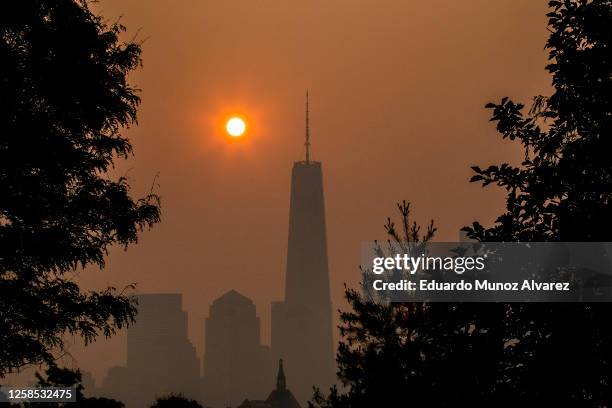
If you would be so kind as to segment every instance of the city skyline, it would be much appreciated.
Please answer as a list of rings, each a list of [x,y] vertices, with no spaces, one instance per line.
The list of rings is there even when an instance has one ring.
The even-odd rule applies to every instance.
[[[261,314],[263,343],[270,344],[270,299],[282,299],[287,235],[289,176],[286,169],[303,156],[304,89],[310,89],[313,159],[325,162],[329,245],[333,310],[343,307],[343,283],[355,284],[359,277],[357,252],[362,239],[385,238],[383,223],[395,210],[394,203],[403,199],[412,200],[415,215],[422,224],[434,217],[442,240],[454,240],[458,229],[476,219],[488,220],[503,206],[503,194],[468,183],[471,165],[522,158],[515,146],[498,141],[483,104],[508,93],[520,100],[549,91],[550,79],[544,69],[545,5],[528,2],[480,3],[458,7],[455,2],[441,1],[435,17],[429,6],[365,1],[360,8],[319,3],[287,6],[277,2],[235,6],[204,2],[169,8],[160,1],[151,1],[143,9],[138,1],[105,0],[93,6],[111,21],[119,17],[128,28],[127,39],[137,34],[143,40],[144,67],[133,74],[134,85],[142,89],[142,102],[138,125],[125,132],[134,143],[135,157],[113,171],[117,175],[127,175],[138,195],[149,191],[157,173],[162,198],[163,222],[140,237],[139,244],[126,253],[120,248],[112,248],[105,270],[82,273],[78,282],[93,288],[138,283],[137,293],[182,292],[189,317],[189,337],[201,357],[203,340],[201,322],[206,318],[208,304],[232,287],[251,296]],[[70,350],[76,364],[92,372],[98,383],[106,370],[126,358],[122,348],[125,332],[107,341],[101,339],[86,348],[76,344]],[[231,107],[247,113],[251,120],[251,133],[240,143],[227,144],[216,124]],[[397,171],[406,175],[405,183],[392,181]],[[361,40],[345,47],[345,34]],[[435,161],[443,161],[448,171],[438,169]],[[450,204],[448,196],[466,198]],[[116,356],[113,362],[102,355]]]
[[[323,0],[184,0],[30,0],[11,3],[0,22],[0,106],[0,399],[28,405],[33,401],[119,408],[306,408],[386,407],[397,405],[397,396],[406,394],[415,406],[610,406],[612,399],[609,370],[612,333],[608,324],[612,299],[612,177],[610,125],[612,0],[475,0],[471,1]]]
[[[285,294],[282,300],[269,300],[272,313],[271,342],[269,346],[262,344],[260,320],[253,300],[232,288],[209,304],[209,315],[204,322],[204,353],[201,359],[196,356],[195,348],[188,338],[188,315],[182,308],[182,294],[162,293],[136,295],[139,310],[137,321],[127,329],[127,360],[125,364],[110,368],[100,385],[89,391],[94,394],[107,395],[125,402],[128,408],[145,405],[156,396],[174,391],[213,407],[236,406],[246,400],[259,401],[271,387],[273,360],[279,360],[277,387],[268,399],[285,401],[272,404],[284,408],[284,404],[295,405],[296,398],[305,406],[311,397],[313,387],[327,389],[336,384],[334,362],[334,347],[332,337],[332,304],[330,294],[322,163],[311,160],[310,149],[309,99],[306,91],[305,119],[304,159],[294,163],[291,176],[288,247],[285,275]],[[293,372],[293,393],[286,390],[282,361],[287,361]]]

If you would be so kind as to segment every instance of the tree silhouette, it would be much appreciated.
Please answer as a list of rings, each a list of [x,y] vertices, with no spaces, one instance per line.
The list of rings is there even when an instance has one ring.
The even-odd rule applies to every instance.
[[[37,382],[37,386],[42,387],[74,387],[76,391],[76,402],[57,403],[35,402],[29,402],[23,403],[27,407],[41,407],[39,408],[54,407],[93,408],[123,408],[124,404],[117,400],[105,398],[88,398],[83,395],[84,388],[81,382],[82,376],[80,370],[72,370],[58,367],[54,364],[50,364],[48,368],[45,372],[44,376],[37,372],[36,374]],[[20,405],[12,404],[10,406],[18,407]]]
[[[470,237],[480,241],[609,241],[612,228],[612,141],[610,133],[612,82],[610,53],[612,17],[612,2],[608,0],[576,1],[550,1],[549,28],[551,33],[546,45],[550,55],[547,70],[551,73],[554,92],[550,97],[537,96],[528,112],[524,112],[524,106],[507,98],[486,106],[494,111],[491,120],[497,122],[497,130],[503,137],[521,142],[526,157],[518,168],[507,164],[489,166],[485,169],[473,167],[476,174],[471,181],[482,182],[483,186],[494,184],[507,190],[506,210],[489,229],[476,222],[465,229]],[[516,400],[549,405],[594,406],[609,406],[612,402],[610,377],[612,358],[612,329],[609,323],[612,308],[607,304],[512,304],[513,329],[517,338],[508,348],[507,384]]]
[[[151,408],[203,408],[199,403],[194,400],[191,400],[179,394],[172,394],[167,396],[158,398],[152,406],[151,404]]]
[[[135,314],[135,307],[128,297],[112,288],[97,292],[83,292],[73,280],[77,270],[88,265],[104,266],[104,257],[112,244],[126,246],[136,242],[139,231],[160,221],[158,197],[152,193],[141,199],[131,198],[126,178],[112,179],[107,172],[117,158],[125,158],[132,153],[131,143],[119,132],[135,122],[139,97],[127,81],[127,74],[141,64],[139,43],[120,41],[119,36],[125,28],[118,24],[109,24],[89,10],[87,0],[32,1],[7,3],[0,14],[0,203],[0,371],[0,377],[12,370],[26,365],[52,361],[63,349],[62,336],[67,333],[80,335],[89,343],[100,333],[109,336],[132,320]]]
[[[379,406],[398,406],[398,398],[405,398],[406,405],[425,406],[466,406],[493,402],[493,391],[496,386],[506,339],[506,320],[502,318],[507,309],[503,304],[487,306],[486,311],[465,305],[449,303],[400,302],[392,303],[368,299],[355,290],[346,289],[345,296],[352,310],[341,312],[340,341],[337,354],[338,376],[347,392],[343,392],[334,386],[328,396],[317,390],[310,406],[324,408],[355,408]],[[410,203],[397,203],[400,214],[399,228],[389,218],[385,227],[391,241],[403,245],[427,242],[434,237],[436,230],[432,222],[423,234],[418,225],[410,220]]]
[[[612,2],[608,0],[580,1],[549,1],[552,10],[548,15],[551,34],[545,47],[549,50],[549,63],[546,68],[551,73],[554,92],[550,97],[537,96],[529,112],[524,112],[524,106],[504,97],[499,104],[490,103],[485,106],[493,110],[491,121],[495,121],[501,137],[521,142],[526,156],[520,167],[515,167],[508,164],[492,165],[485,169],[473,167],[476,174],[470,181],[481,181],[484,185],[495,184],[507,190],[506,211],[492,228],[485,228],[477,222],[466,230],[469,236],[480,241],[608,241],[612,230],[612,161],[610,157],[612,142],[610,135],[612,115],[612,83],[610,53],[612,14]]]
[[[341,314],[341,340],[337,353],[338,375],[346,390],[332,389],[327,397],[317,390],[311,406],[325,408],[389,406],[543,406],[602,407],[612,405],[612,386],[610,382],[612,346],[611,308],[606,304],[536,304],[404,303],[382,304],[366,299],[354,290],[346,290],[346,297],[352,310]],[[504,164],[483,169],[473,167],[476,174],[472,179],[486,185],[495,184],[507,190],[506,211],[490,229],[476,223],[465,230],[471,238],[482,241],[609,241],[612,224],[612,166],[610,133],[610,41],[612,21],[612,3],[608,0],[550,1],[549,28],[551,34],[546,46],[550,54],[549,71],[552,75],[555,92],[549,97],[537,97],[527,114],[522,105],[505,98],[498,104],[487,104],[493,111],[492,118],[503,137],[521,142],[525,149],[525,159],[519,168]],[[387,223],[387,231],[394,240],[412,240],[411,234],[398,235],[393,223]],[[403,225],[408,225],[407,207],[400,205]]]

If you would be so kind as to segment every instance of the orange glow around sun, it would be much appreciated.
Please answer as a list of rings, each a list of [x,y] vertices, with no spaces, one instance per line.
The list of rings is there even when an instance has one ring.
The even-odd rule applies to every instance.
[[[236,96],[229,96],[221,92],[211,95],[207,95],[200,98],[201,102],[190,110],[188,114],[193,120],[194,141],[197,145],[194,154],[213,152],[229,162],[237,158],[244,159],[257,157],[261,152],[269,139],[270,130],[268,118],[270,109],[268,102],[243,90]]]

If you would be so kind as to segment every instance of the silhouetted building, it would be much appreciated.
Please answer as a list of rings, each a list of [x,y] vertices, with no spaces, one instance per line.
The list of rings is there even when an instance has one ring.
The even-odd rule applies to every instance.
[[[294,163],[291,182],[290,210],[286,277],[284,302],[272,302],[272,352],[277,357],[282,357],[292,369],[293,389],[299,401],[303,403],[311,398],[313,385],[326,389],[334,383],[335,374],[332,337],[331,306],[327,250],[322,170],[321,163],[310,160],[310,143],[307,98],[306,121],[306,160]]]
[[[282,359],[280,359],[279,364],[276,387],[269,395],[266,400],[246,400],[237,408],[301,408],[300,405],[290,390],[287,388]]]
[[[260,345],[260,321],[256,314],[256,308],[253,301],[232,289],[217,299],[211,304],[208,318],[205,323],[205,348],[203,370],[203,380],[204,386],[203,399],[206,405],[219,408],[236,405],[246,398],[254,398],[262,395],[270,389],[272,382],[269,375],[272,371],[270,351],[269,347]]]
[[[187,336],[187,313],[182,310],[182,294],[145,294],[138,296],[138,313],[135,323],[127,329],[127,367],[113,367],[104,382],[102,388],[104,395],[121,400],[129,407],[140,407],[147,406],[158,396],[172,393],[181,393],[192,399],[200,399],[200,365],[193,346]]]
[[[127,404],[125,400],[129,395],[133,381],[129,374],[127,366],[113,366],[108,371],[96,396],[100,396],[118,399],[125,404]]]

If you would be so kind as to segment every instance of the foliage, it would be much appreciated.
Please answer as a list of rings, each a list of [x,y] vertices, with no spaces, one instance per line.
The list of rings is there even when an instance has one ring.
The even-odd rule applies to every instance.
[[[113,180],[108,174],[116,158],[127,158],[133,152],[129,140],[121,135],[121,131],[135,122],[139,98],[136,91],[127,81],[127,75],[141,64],[139,43],[120,41],[119,36],[126,29],[118,23],[109,24],[90,10],[86,0],[33,1],[5,3],[0,16],[0,211],[0,358],[0,376],[28,364],[49,363],[63,350],[62,336],[67,333],[81,336],[89,343],[100,333],[109,336],[133,320],[136,307],[125,294],[114,289],[84,292],[73,280],[78,269],[91,265],[102,267],[109,247],[115,243],[125,247],[136,242],[139,231],[160,221],[158,197],[153,192],[140,199],[131,198],[129,182],[124,178]]]
[[[346,392],[334,387],[326,397],[318,390],[311,405],[323,408],[390,406],[397,406],[398,397],[417,406],[460,406],[478,401],[487,401],[498,379],[500,355],[504,353],[505,320],[502,316],[509,310],[503,305],[494,305],[483,311],[471,306],[446,303],[421,303],[413,302],[393,303],[373,301],[352,289],[346,289],[345,296],[352,310],[341,312],[340,334],[342,338],[337,351],[338,376]],[[399,230],[389,218],[385,228],[394,244],[405,246],[427,242],[435,236],[433,221],[422,235],[420,226],[410,221],[410,203],[398,203],[401,221]]]
[[[493,110],[492,119],[503,138],[518,141],[524,147],[525,157],[519,168],[506,164],[489,166],[485,169],[474,167],[475,175],[471,181],[482,182],[483,186],[494,184],[507,190],[506,210],[489,229],[476,222],[464,229],[471,238],[481,241],[609,241],[612,228],[612,140],[610,135],[612,80],[610,53],[612,17],[612,2],[608,0],[549,1],[551,10],[548,14],[550,35],[546,45],[549,52],[547,70],[551,73],[554,92],[550,97],[538,96],[527,113],[523,105],[504,97],[499,104],[490,103],[486,107]],[[513,398],[550,405],[595,406],[609,405],[612,400],[610,377],[612,358],[612,330],[608,322],[611,311],[609,304],[511,304],[515,340],[508,349],[508,368],[505,374],[511,379]]]
[[[493,111],[491,121],[497,122],[497,130],[504,139],[515,140],[522,144],[526,157],[519,168],[508,164],[490,166],[485,169],[475,166],[472,181],[480,181],[484,186],[495,184],[507,190],[506,212],[499,217],[492,228],[485,228],[477,222],[466,230],[469,237],[482,241],[608,241],[612,227],[612,161],[610,157],[612,142],[610,135],[612,115],[612,83],[610,53],[612,14],[612,2],[608,0],[580,1],[549,1],[552,10],[548,15],[551,34],[546,45],[549,52],[549,63],[546,68],[551,73],[554,92],[550,97],[539,96],[535,98],[531,109],[526,113],[523,105],[504,97],[499,104],[490,103],[485,106]]]
[[[45,371],[44,376],[36,372],[37,386],[42,387],[75,387],[76,393],[76,401],[64,403],[48,403],[34,402],[24,404],[28,407],[39,407],[43,408],[48,407],[97,408],[123,408],[124,404],[116,400],[105,398],[89,398],[84,396],[84,388],[81,382],[82,376],[80,370],[73,370],[61,368],[53,364]]]
[[[179,394],[170,394],[170,395],[163,397],[157,399],[153,405],[151,405],[151,408],[203,408],[200,404],[194,400],[191,400]]]

